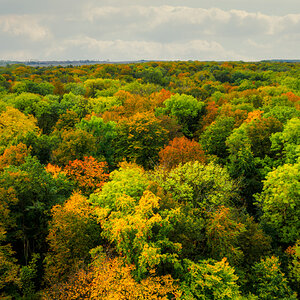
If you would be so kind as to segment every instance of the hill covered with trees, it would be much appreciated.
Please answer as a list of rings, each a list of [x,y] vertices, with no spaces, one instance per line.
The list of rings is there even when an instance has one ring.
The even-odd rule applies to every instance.
[[[300,199],[299,195],[300,141],[300,63],[282,62],[151,62],[128,64],[100,64],[94,65],[34,67],[18,64],[0,68],[0,298],[12,299],[298,299],[300,282]]]

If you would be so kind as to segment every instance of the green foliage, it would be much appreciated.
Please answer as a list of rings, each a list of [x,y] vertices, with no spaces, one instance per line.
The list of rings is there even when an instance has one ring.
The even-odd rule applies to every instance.
[[[20,272],[20,276],[21,288],[22,292],[25,297],[34,297],[34,295],[36,291],[36,286],[35,282],[37,281],[37,263],[40,258],[40,254],[33,254],[30,262],[28,265],[21,267]]]
[[[252,121],[247,127],[247,134],[249,138],[251,146],[251,150],[255,156],[263,158],[267,155],[270,155],[270,151],[271,145],[270,137],[273,133],[277,132],[282,131],[282,124],[278,120],[273,117],[263,118]]]
[[[299,160],[300,152],[300,118],[291,118],[284,127],[283,131],[275,133],[270,137],[272,144],[272,150],[277,152],[281,161],[284,163],[291,163],[291,164],[295,163]]]
[[[6,189],[0,187],[0,212],[1,210],[0,219],[0,297],[4,297],[10,288],[13,286],[16,288],[19,284],[19,280],[18,275],[19,271],[19,267],[17,263],[17,260],[14,256],[15,252],[14,252],[7,236],[7,232],[12,230],[16,225],[16,217],[11,210],[17,203],[19,201],[16,197],[14,189],[10,187]]]
[[[237,201],[237,185],[230,177],[226,169],[223,168],[216,164],[212,163],[205,165],[197,161],[193,162],[189,162],[172,170],[167,174],[156,174],[159,176],[157,179],[159,183],[166,191],[170,193],[175,200],[185,205],[203,209],[211,210],[220,205],[230,205]]]
[[[196,129],[195,124],[196,126],[198,121],[203,110],[205,104],[199,101],[192,96],[183,94],[179,95],[180,94],[175,94],[168,99],[164,101],[165,108],[160,111],[171,116],[175,117],[178,123],[183,126],[183,131],[187,136],[191,136]]]
[[[186,260],[184,262],[184,270],[185,272],[181,286],[183,293],[183,299],[189,300],[196,299],[232,299],[238,299],[240,295],[239,288],[237,283],[238,277],[234,273],[234,268],[230,267],[225,257],[222,261],[207,260],[203,260],[196,263]]]
[[[42,164],[46,164],[50,162],[51,158],[51,154],[52,152],[58,144],[59,143],[59,139],[57,136],[53,135],[48,135],[44,134],[38,135],[34,132],[28,132],[25,136],[19,139],[20,142],[22,142],[27,145],[27,147],[31,149],[31,152],[32,156],[36,156]]]
[[[16,221],[16,228],[10,233],[12,239],[16,245],[22,249],[19,254],[26,263],[32,252],[37,253],[45,248],[44,242],[47,231],[47,223],[48,217],[46,212],[55,204],[61,202],[69,196],[72,190],[72,186],[65,177],[61,177],[53,178],[50,174],[46,172],[44,168],[36,158],[29,155],[25,158],[25,163],[19,166],[11,166],[5,169],[0,175],[0,187],[5,189],[12,188],[18,201],[17,203],[10,206],[12,216]]]
[[[118,169],[110,173],[110,182],[105,183],[100,193],[92,194],[90,198],[91,202],[98,206],[107,208],[116,209],[115,204],[116,200],[121,196],[126,195],[136,200],[140,198],[150,182],[144,170],[140,167],[136,165],[132,164],[122,163]]]
[[[65,112],[66,114],[67,110],[72,110],[78,114],[80,118],[82,118],[88,113],[89,109],[87,105],[88,104],[88,100],[81,95],[74,95],[71,91],[69,94],[65,94],[60,102],[60,114]]]
[[[80,120],[79,116],[76,112],[71,110],[67,110],[67,112],[60,115],[60,117],[56,123],[55,125],[55,129],[56,131],[69,130],[74,129],[75,125],[80,122]]]
[[[289,288],[287,279],[280,269],[280,265],[278,257],[271,256],[273,257],[268,257],[264,260],[263,258],[260,262],[257,262],[253,267],[253,287],[252,292],[259,297],[259,299],[265,300],[278,299],[297,299],[296,294]]]
[[[273,117],[280,121],[281,123],[286,124],[290,119],[300,117],[300,111],[293,107],[283,106],[277,106],[273,107],[264,107],[263,109],[265,113],[264,112],[264,117],[266,118]]]
[[[246,230],[245,225],[240,222],[239,221],[233,211],[221,205],[216,211],[209,213],[209,217],[206,225],[207,245],[209,249],[210,257],[219,260],[225,256],[232,265],[237,265],[241,263],[243,259],[243,253],[240,249],[240,237]]]
[[[45,96],[49,94],[53,94],[54,90],[54,86],[51,84],[47,82],[45,82],[39,83],[28,80],[26,80],[22,82],[19,82],[12,87],[13,92],[17,93],[19,94],[23,92],[27,92],[41,95]]]
[[[116,107],[118,107],[123,104],[121,99],[119,97],[113,96],[111,97],[106,97],[90,98],[89,101],[90,106],[91,104],[91,109],[94,113],[99,114],[101,114],[107,111],[113,110]]]
[[[286,251],[290,256],[289,264],[288,265],[288,269],[289,273],[288,274],[289,278],[298,294],[300,293],[300,240],[297,240],[296,244],[292,247],[289,247]]]
[[[66,83],[65,90],[68,93],[72,92],[70,93],[73,93],[75,95],[80,95],[84,96],[86,92],[86,89],[82,83],[68,83],[67,85]]]
[[[174,221],[176,223],[177,210],[172,210],[164,213],[158,212],[160,199],[149,191],[145,191],[142,197],[137,201],[129,196],[125,195],[117,198],[115,202],[115,210],[109,210],[102,207],[97,208],[100,223],[103,229],[102,236],[115,244],[118,253],[125,256],[127,263],[134,263],[137,267],[137,277],[142,278],[152,269],[157,268],[161,268],[165,265],[170,265],[176,270],[180,265],[178,258],[178,254],[182,247],[180,243],[171,242],[168,237],[168,233],[172,230]]]
[[[228,156],[228,150],[226,146],[225,142],[227,138],[231,133],[234,127],[235,120],[231,117],[219,117],[215,122],[208,126],[201,136],[200,141],[201,144],[206,153],[213,155],[216,155],[221,158],[224,158]]]
[[[42,282],[47,291],[40,296],[46,299],[108,298],[117,299],[121,298],[236,299],[296,299],[291,290],[299,291],[299,138],[300,64],[284,62],[202,62],[149,61],[129,64],[108,64],[30,67],[24,64],[0,66],[0,299],[38,299]],[[100,245],[106,255],[96,264],[91,264],[90,249]],[[176,160],[171,172],[158,167],[159,152],[162,163]],[[260,259],[273,254],[279,255],[289,282],[280,270],[278,258]],[[77,194],[69,195],[79,189],[89,195],[89,199]],[[206,151],[205,161],[211,162],[207,166],[193,159],[205,162],[201,148]],[[104,159],[109,163],[110,175],[106,173]],[[236,275],[226,261],[235,267]],[[36,260],[35,253],[42,259]],[[46,257],[43,266],[40,261]]]
[[[142,78],[145,82],[150,83],[156,84],[164,86],[168,84],[168,80],[164,75],[162,69],[158,67],[154,68],[152,67],[148,67],[150,68],[145,68],[141,71],[138,72],[137,75],[138,78]]]
[[[131,82],[122,87],[122,90],[135,94],[143,96],[149,95],[153,93],[158,92],[161,90],[161,86],[156,85],[152,83],[143,84],[139,81],[134,81],[132,82]]]
[[[156,267],[162,267],[162,264],[169,264],[178,269],[178,253],[181,249],[181,245],[170,241],[168,236],[173,227],[173,223],[176,223],[178,211],[174,210],[159,212],[160,204],[160,198],[156,196],[151,192],[146,190],[149,183],[146,175],[142,169],[133,165],[123,164],[119,171],[115,171],[111,173],[111,181],[105,184],[101,192],[90,196],[90,200],[95,207],[96,214],[103,230],[102,236],[114,244],[119,254],[125,256],[127,262],[131,264],[134,263],[137,267],[137,274],[138,278],[142,278],[147,272]]]
[[[10,106],[11,105],[22,112],[27,115],[30,114],[35,115],[37,105],[41,100],[41,96],[40,96],[36,94],[25,92],[24,92],[20,94],[12,98],[13,97],[7,97],[7,102]]]
[[[53,149],[52,154],[53,160],[57,163],[61,165],[67,165],[71,161],[78,159],[82,160],[86,156],[94,156],[97,150],[96,145],[96,138],[90,133],[84,130],[79,129],[75,130],[63,131],[61,135],[61,141],[58,145],[56,149]]]
[[[96,78],[98,79],[89,79],[84,82],[84,85],[87,90],[87,94],[88,96],[93,98],[102,96],[106,97],[109,96],[113,96],[113,94],[117,92],[120,87],[120,83],[119,80]]]
[[[4,91],[10,87],[9,81],[8,83],[5,78],[5,76],[4,78],[1,74],[0,76],[0,91]]]
[[[299,193],[300,189],[299,176],[300,163],[298,163],[293,165],[287,164],[280,166],[276,169],[268,174],[265,180],[262,193],[256,197],[259,206],[263,213],[261,218],[263,223],[269,226],[276,231],[276,234],[281,242],[290,243],[295,243],[299,237],[300,227],[299,218],[300,220],[300,197]]]
[[[80,123],[78,123],[76,127],[82,130],[84,130],[92,134],[96,139],[96,157],[104,157],[106,161],[109,165],[113,165],[113,154],[114,156],[113,141],[117,135],[116,128],[116,123],[112,121],[104,122],[103,119],[95,116],[92,116],[90,120],[82,119]]]
[[[291,89],[299,94],[300,90],[300,82],[299,78],[294,78],[290,76],[288,76],[284,78],[281,83],[285,86]]]

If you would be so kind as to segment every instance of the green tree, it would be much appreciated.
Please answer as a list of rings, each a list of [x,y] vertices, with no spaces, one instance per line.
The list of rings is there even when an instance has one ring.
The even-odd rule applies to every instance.
[[[230,267],[225,257],[221,261],[207,260],[203,260],[196,263],[186,260],[184,266],[184,277],[182,281],[181,288],[183,292],[183,299],[225,299],[229,300],[234,299],[238,299],[240,295],[239,288],[237,283],[238,277],[234,272],[235,272],[234,268]]]
[[[76,130],[66,130],[61,133],[61,141],[56,148],[52,152],[53,161],[61,165],[67,165],[71,161],[78,159],[83,160],[85,156],[94,156],[97,150],[96,145],[96,138],[90,133],[84,130],[78,129]]]
[[[299,160],[300,154],[300,118],[291,118],[284,127],[283,131],[281,132],[274,133],[271,137],[272,146],[271,150],[276,151],[278,155],[279,160],[284,163],[291,163],[291,164],[295,163]]]
[[[208,126],[200,137],[200,142],[203,148],[207,154],[215,155],[221,158],[226,158],[229,153],[225,142],[227,138],[231,133],[234,127],[235,121],[233,117],[218,117],[215,122]]]
[[[210,257],[219,260],[226,256],[230,264],[235,265],[239,265],[243,260],[243,253],[240,247],[240,238],[241,234],[245,232],[246,228],[244,224],[239,221],[233,210],[223,206],[220,206],[217,210],[208,213],[208,218],[206,226],[207,244],[209,249]]]
[[[173,198],[180,203],[197,208],[211,210],[221,205],[232,205],[237,199],[237,185],[230,177],[226,169],[223,168],[216,164],[212,163],[205,165],[196,161],[194,162],[189,162],[183,165],[180,165],[176,168],[165,174],[163,173],[158,173],[156,179],[163,188],[172,195]]]
[[[288,247],[287,251],[285,252],[289,255],[288,272],[288,276],[292,285],[293,288],[299,295],[300,291],[300,240],[297,240],[296,244],[292,247]]]
[[[60,110],[61,108],[60,114],[65,112],[66,114],[67,110],[72,110],[77,113],[80,118],[83,118],[89,112],[88,103],[88,99],[85,98],[81,95],[75,95],[71,92],[69,93],[64,95],[60,102]]]
[[[16,226],[16,217],[11,210],[17,205],[18,201],[14,189],[10,187],[6,189],[0,187],[0,212],[1,210],[0,219],[0,297],[5,297],[14,285],[16,291],[19,284],[19,266],[15,257],[15,253],[10,242],[10,238],[7,236],[7,232],[13,230]]]
[[[104,184],[101,192],[93,194],[89,197],[91,202],[102,207],[115,209],[115,203],[118,197],[125,195],[129,196],[136,200],[140,199],[140,198],[147,187],[150,183],[150,181],[145,171],[140,167],[134,164],[130,163],[124,163],[124,162],[120,164],[119,169],[112,172],[109,174],[110,181]]]
[[[282,124],[278,120],[273,117],[263,118],[255,120],[249,123],[247,127],[247,135],[249,138],[251,146],[251,150],[255,156],[262,158],[266,155],[270,155],[271,143],[270,138],[273,133],[277,132],[282,131]]]
[[[293,165],[287,164],[280,166],[276,169],[268,174],[264,182],[262,194],[256,195],[257,203],[261,209],[263,214],[261,218],[261,221],[275,231],[276,237],[278,237],[281,242],[288,243],[295,243],[299,237],[300,227],[299,218],[300,220],[300,199],[299,190],[300,192],[299,175],[300,163],[298,163]]]
[[[10,204],[9,208],[12,213],[12,217],[16,220],[16,227],[9,233],[15,249],[18,249],[18,257],[26,264],[32,253],[39,253],[45,250],[45,237],[47,233],[47,224],[48,218],[47,213],[54,204],[61,202],[69,196],[72,190],[72,186],[64,175],[56,178],[52,177],[44,168],[36,158],[29,155],[25,159],[25,163],[19,166],[11,166],[6,168],[0,175],[0,187],[4,189],[13,188],[18,203]],[[5,198],[5,201],[10,201]]]
[[[80,123],[76,127],[82,130],[84,130],[92,134],[96,139],[96,157],[104,157],[107,163],[111,166],[113,165],[113,156],[114,154],[113,141],[117,134],[116,129],[116,123],[111,121],[107,122],[104,122],[103,119],[95,116],[92,116],[90,120],[82,119]]]
[[[168,84],[168,80],[165,75],[164,77],[163,71],[161,68],[157,67],[155,68],[151,67],[147,67],[137,73],[137,77],[140,78],[142,78],[145,82],[150,83],[156,84],[164,86]]]
[[[184,134],[191,137],[197,128],[200,116],[203,111],[205,104],[192,96],[183,94],[179,95],[180,94],[176,94],[171,96],[171,97],[164,101],[165,108],[159,109],[158,111],[169,115],[175,117],[178,123],[182,126]]]
[[[280,269],[280,265],[279,260],[276,256],[272,256],[262,260],[256,263],[253,267],[253,285],[252,292],[259,297],[259,299],[265,300],[278,299],[297,299],[296,293],[293,293],[289,286],[286,278],[284,273]]]

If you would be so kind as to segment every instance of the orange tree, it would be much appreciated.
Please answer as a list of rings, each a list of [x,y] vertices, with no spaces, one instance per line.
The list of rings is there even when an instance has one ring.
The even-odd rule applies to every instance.
[[[160,164],[167,169],[171,169],[175,167],[180,163],[183,164],[189,161],[193,161],[197,160],[201,162],[205,162],[205,156],[200,144],[193,140],[190,140],[185,137],[179,138],[174,138],[174,140],[170,141],[168,145],[163,149],[159,153],[160,160]]]
[[[6,167],[10,166],[11,165],[17,166],[21,165],[26,162],[25,161],[26,156],[30,153],[30,149],[27,148],[25,144],[21,143],[19,143],[19,144],[15,146],[13,145],[5,149],[4,153],[0,157],[0,171],[1,171]]]
[[[107,181],[108,177],[107,171],[108,167],[106,162],[98,162],[95,158],[91,157],[86,157],[82,160],[78,160],[70,161],[68,165],[64,169],[68,177],[75,182],[79,190],[83,192],[85,195],[89,195],[96,189],[101,189],[105,181]]]

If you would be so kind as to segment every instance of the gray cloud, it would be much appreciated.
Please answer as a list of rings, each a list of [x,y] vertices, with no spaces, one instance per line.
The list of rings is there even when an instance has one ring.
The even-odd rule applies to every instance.
[[[288,0],[284,2],[275,0],[264,0],[265,6],[256,0],[251,1],[252,7],[247,0],[214,0],[210,2],[204,1],[151,1],[139,0],[125,1],[109,0],[89,1],[69,0],[35,1],[1,0],[4,4],[0,16],[0,59],[28,59],[32,58],[41,59],[99,59],[122,60],[149,59],[188,59],[211,60],[256,60],[268,58],[297,58],[300,44],[299,34],[300,30],[300,12],[295,9],[297,0]],[[280,13],[274,14],[274,7],[277,3],[282,9]],[[253,3],[257,6],[255,11]]]
[[[14,36],[25,36],[34,41],[43,39],[47,38],[50,34],[49,30],[45,27],[40,24],[39,19],[32,16],[26,15],[7,15],[3,16],[0,16],[0,31],[8,34]]]

